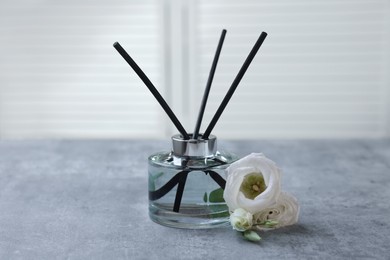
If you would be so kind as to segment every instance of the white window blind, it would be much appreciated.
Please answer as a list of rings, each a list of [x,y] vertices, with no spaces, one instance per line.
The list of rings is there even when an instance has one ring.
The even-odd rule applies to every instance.
[[[262,30],[269,34],[212,133],[222,138],[330,138],[379,137],[390,135],[389,38],[389,0],[350,0],[336,1],[314,0],[239,0],[207,0],[153,0],[141,1],[131,0],[93,1],[5,0],[0,2],[0,138],[164,138],[178,132],[139,78],[112,47],[114,41],[119,41],[150,78],[170,105],[188,132],[193,131],[201,99],[220,34],[223,27],[228,30],[215,76],[201,130],[205,129]]]
[[[388,63],[389,57],[389,0],[348,0],[344,1],[304,0],[289,1],[285,0],[208,1],[193,1],[192,24],[192,32],[194,36],[192,62],[195,73],[194,80],[196,87],[205,85],[220,33],[223,27],[228,30],[209,99],[205,121],[207,125],[261,31],[266,31],[269,35],[251,65],[216,127],[214,133],[224,138],[283,137],[291,138],[360,137],[378,137],[388,135],[389,101]],[[192,117],[196,117],[198,104],[194,104]],[[197,100],[201,99],[202,91],[194,91]]]
[[[47,0],[39,1],[0,1],[0,134],[2,138],[58,138],[85,137],[90,138],[103,137],[116,138],[137,136],[160,137],[164,134],[164,116],[161,110],[142,82],[111,45],[117,40],[128,51],[164,95],[161,35],[163,30],[162,15],[162,8],[158,0],[136,1],[121,0],[103,1],[51,1]]]

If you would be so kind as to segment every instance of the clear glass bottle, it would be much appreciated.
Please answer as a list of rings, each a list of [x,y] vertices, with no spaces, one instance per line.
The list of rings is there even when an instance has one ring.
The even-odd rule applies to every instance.
[[[217,138],[211,134],[208,139],[194,139],[184,140],[181,135],[174,135],[172,138],[172,151],[168,152],[160,152],[152,155],[148,158],[149,166],[149,216],[153,221],[166,226],[181,228],[190,228],[194,229],[209,228],[225,225],[228,221],[229,214],[228,209],[222,197],[226,181],[225,180],[224,170],[239,157],[229,153],[217,151]]]

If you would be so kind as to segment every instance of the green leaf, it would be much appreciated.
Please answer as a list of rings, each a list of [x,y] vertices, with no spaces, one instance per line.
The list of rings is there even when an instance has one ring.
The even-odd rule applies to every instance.
[[[261,240],[261,237],[255,232],[251,230],[248,230],[244,232],[243,233],[244,238],[252,242],[257,242]]]
[[[208,195],[207,197],[207,192],[205,192],[203,197],[203,201],[206,203],[207,203],[207,199]]]
[[[211,192],[210,191],[209,198],[209,202],[216,203],[226,202],[225,201],[223,197],[223,192],[225,191],[221,188],[214,190]]]
[[[149,179],[148,183],[148,187],[149,191],[155,191],[156,190],[154,181],[150,179]]]
[[[278,221],[272,220],[267,220],[264,225],[264,226],[268,228],[272,228],[278,224]]]
[[[155,180],[159,178],[163,175],[164,175],[164,172],[160,172],[151,177],[154,181]]]
[[[259,226],[265,228],[275,228],[276,224],[277,226],[279,222],[275,220],[267,220],[265,221],[253,224],[253,226]]]
[[[164,173],[162,172],[160,172],[154,175],[150,174],[149,173],[149,178],[148,185],[149,191],[155,191],[156,189],[155,184],[155,180],[162,176]]]
[[[208,206],[209,210],[209,217],[212,218],[228,218],[230,214],[229,213],[228,207],[226,205],[216,204],[212,204]]]

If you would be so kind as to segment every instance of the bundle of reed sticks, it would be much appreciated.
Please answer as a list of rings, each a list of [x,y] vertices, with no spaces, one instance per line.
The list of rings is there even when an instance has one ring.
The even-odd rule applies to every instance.
[[[153,84],[142,70],[117,41],[112,45],[126,61],[141,79],[159,103],[180,133],[185,140],[192,139],[208,139],[208,138],[219,119],[234,93],[249,66],[267,36],[267,32],[262,32],[243,64],[221,103],[203,134],[199,133],[208,97],[212,83],[219,58],[227,30],[223,29],[220,38],[210,71],[200,108],[194,131],[191,136],[189,135],[172,110]]]

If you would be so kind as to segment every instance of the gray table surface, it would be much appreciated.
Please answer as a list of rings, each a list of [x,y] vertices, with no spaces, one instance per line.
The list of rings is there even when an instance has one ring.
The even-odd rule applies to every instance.
[[[263,240],[259,243],[251,243],[243,240],[239,234],[227,227],[208,230],[186,230],[163,227],[149,220],[147,205],[147,156],[157,151],[169,150],[169,141],[91,140],[49,141],[31,141],[0,141],[0,259],[350,259],[390,259],[390,140],[382,140],[230,141],[221,142],[220,146],[241,156],[254,152],[262,152],[275,161],[283,170],[282,186],[284,190],[293,194],[299,199],[301,206],[300,220],[297,225],[261,233]]]

